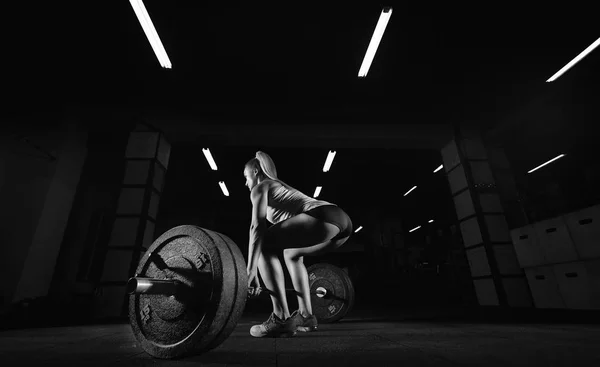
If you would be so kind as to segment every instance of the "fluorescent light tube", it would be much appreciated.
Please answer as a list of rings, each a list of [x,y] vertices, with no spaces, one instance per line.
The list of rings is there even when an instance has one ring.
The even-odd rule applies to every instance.
[[[567,64],[551,77],[545,82],[552,82],[557,79],[564,73],[568,70],[578,62],[580,61],[599,45],[600,45],[600,39],[599,37],[596,41],[589,46],[577,56]]]
[[[392,8],[391,7],[387,8],[384,8],[381,13],[377,24],[368,47],[361,66],[359,70],[358,77],[366,77],[382,37],[392,13]]]
[[[167,54],[150,17],[142,1],[143,0],[130,0],[130,3],[136,15],[157,58],[162,67],[170,69],[172,66]]]
[[[223,181],[219,181],[219,186],[220,186],[222,191],[225,196],[229,196],[229,193],[225,184]]]
[[[333,160],[336,154],[336,151],[329,151],[328,155],[327,157],[323,168],[323,172],[328,172],[330,169],[333,162]]]
[[[560,155],[548,161],[533,169],[527,172],[530,173],[531,173],[541,168],[546,165],[551,163],[556,160],[566,155],[564,154],[560,154]]]
[[[409,233],[414,231],[422,227],[420,225],[410,230]]]
[[[216,163],[213,158],[210,152],[209,148],[203,148],[202,151],[204,154],[206,159],[210,166],[212,170],[217,171],[218,169]]]
[[[405,193],[404,196],[406,196],[412,191],[417,188],[417,186],[413,186],[410,190]]]

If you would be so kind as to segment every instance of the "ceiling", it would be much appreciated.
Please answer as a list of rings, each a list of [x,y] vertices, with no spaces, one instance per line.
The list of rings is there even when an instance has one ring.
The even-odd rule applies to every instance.
[[[341,6],[334,4],[305,5],[256,3],[230,4],[221,2],[144,0],[145,4],[173,66],[170,70],[161,68],[128,1],[110,2],[47,2],[32,13],[28,2],[15,2],[5,25],[12,68],[4,70],[13,101],[9,108],[20,113],[49,113],[64,104],[112,105],[178,116],[279,124],[310,120],[325,120],[331,123],[348,123],[433,124],[472,121],[477,125],[494,126],[534,97],[545,87],[545,80],[599,37],[591,9],[561,4],[560,8],[521,2],[468,6],[423,3],[358,1]],[[358,78],[357,73],[383,5],[393,7],[393,13],[367,78]],[[595,51],[562,78],[587,79],[600,59],[600,52]],[[45,108],[30,109],[32,101]]]

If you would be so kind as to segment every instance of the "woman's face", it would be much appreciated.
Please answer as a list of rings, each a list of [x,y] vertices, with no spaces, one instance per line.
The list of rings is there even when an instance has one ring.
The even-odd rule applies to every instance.
[[[248,187],[250,191],[257,185],[258,181],[257,175],[259,171],[255,169],[253,170],[247,167],[246,167],[244,171],[244,176],[246,180],[245,186],[247,186]]]

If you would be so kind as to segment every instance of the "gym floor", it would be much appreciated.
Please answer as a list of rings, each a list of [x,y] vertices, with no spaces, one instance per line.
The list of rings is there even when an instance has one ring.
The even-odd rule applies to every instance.
[[[318,331],[311,333],[299,333],[295,338],[281,339],[257,339],[249,335],[249,327],[266,319],[267,314],[245,313],[231,336],[217,348],[202,355],[179,360],[156,360],[147,354],[137,345],[128,323],[121,323],[5,330],[0,333],[0,358],[2,366],[148,366],[325,366],[472,366],[600,366],[600,325],[581,321],[544,322],[493,320],[483,321],[479,319],[452,316],[449,312],[426,310],[399,313],[389,310],[354,310],[338,323],[321,325]]]

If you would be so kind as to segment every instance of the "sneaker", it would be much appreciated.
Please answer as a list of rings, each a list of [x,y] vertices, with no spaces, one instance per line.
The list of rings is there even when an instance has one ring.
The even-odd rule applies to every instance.
[[[266,321],[261,324],[252,326],[250,330],[250,334],[254,337],[290,337],[295,335],[296,333],[293,322],[291,317],[286,320],[283,320],[277,316],[272,312],[270,316]]]
[[[306,317],[302,316],[297,309],[291,314],[290,318],[296,326],[296,331],[307,332],[316,330],[318,326],[317,318],[313,315]]]

